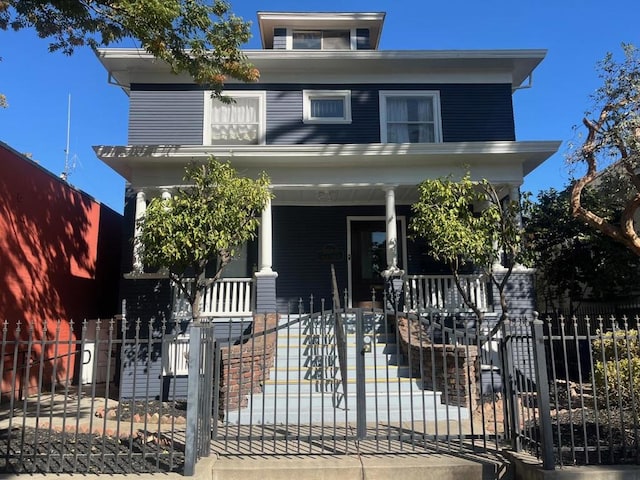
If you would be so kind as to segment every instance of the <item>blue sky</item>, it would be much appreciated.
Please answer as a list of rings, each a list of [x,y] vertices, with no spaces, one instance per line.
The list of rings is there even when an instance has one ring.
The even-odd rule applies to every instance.
[[[260,48],[256,19],[256,11],[383,11],[387,13],[380,49],[548,49],[548,55],[533,75],[533,88],[514,93],[517,140],[562,140],[563,144],[558,153],[526,178],[523,189],[534,192],[551,187],[562,188],[572,174],[564,159],[567,148],[566,142],[576,138],[572,127],[580,123],[583,113],[589,106],[589,95],[600,85],[594,65],[609,51],[619,54],[621,41],[640,46],[640,31],[635,22],[640,13],[639,0],[615,0],[608,2],[589,0],[488,0],[484,2],[452,0],[439,2],[397,0],[393,1],[310,0],[304,1],[231,1],[235,13],[253,22],[254,37],[246,48]],[[29,153],[44,167],[57,174],[64,170],[67,123],[67,101],[71,93],[70,159],[76,160],[69,181],[118,212],[123,208],[124,180],[96,158],[91,147],[95,145],[125,145],[127,140],[127,97],[120,89],[108,84],[106,72],[89,49],[80,49],[71,57],[48,52],[48,43],[30,31],[0,32],[0,91],[8,97],[9,109],[0,110],[0,139],[20,152]],[[138,46],[131,40],[121,45],[127,47]]]

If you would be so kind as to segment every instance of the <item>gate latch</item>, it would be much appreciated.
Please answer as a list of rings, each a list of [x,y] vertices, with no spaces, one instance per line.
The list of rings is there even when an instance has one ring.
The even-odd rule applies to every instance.
[[[370,353],[372,349],[372,339],[370,335],[365,335],[363,339],[364,346],[362,352],[365,353]]]

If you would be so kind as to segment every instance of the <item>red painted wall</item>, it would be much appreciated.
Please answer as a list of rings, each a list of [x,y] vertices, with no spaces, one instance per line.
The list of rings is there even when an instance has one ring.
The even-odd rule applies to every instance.
[[[6,340],[3,344],[5,365],[2,374],[2,394],[6,395],[11,387],[8,383],[24,384],[26,376],[13,371],[15,348],[10,343],[18,336],[26,340],[30,335],[37,340],[43,340],[43,326],[47,325],[46,339],[52,340],[58,336],[58,341],[45,345],[45,353],[37,344],[34,352],[21,353],[17,363],[24,370],[29,356],[34,367],[42,359],[46,360],[45,375],[54,375],[60,382],[73,378],[74,362],[64,357],[76,348],[71,343],[80,332],[82,320],[110,317],[117,313],[122,216],[106,207],[0,142],[0,322],[7,321]],[[27,382],[32,386],[38,378],[33,378]],[[36,372],[29,372],[29,377],[38,376]],[[62,321],[58,331],[57,320]]]

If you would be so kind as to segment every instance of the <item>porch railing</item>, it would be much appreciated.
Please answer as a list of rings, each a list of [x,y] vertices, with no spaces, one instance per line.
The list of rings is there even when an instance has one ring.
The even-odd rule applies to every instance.
[[[203,296],[200,308],[201,316],[206,317],[247,317],[252,315],[252,310],[254,295],[254,283],[252,278],[223,278],[212,284],[207,288]],[[174,317],[178,318],[190,315],[190,305],[183,292],[175,286],[173,292],[173,313]]]
[[[407,275],[405,282],[405,310],[413,311],[433,309],[444,310],[452,310],[460,308],[467,308],[461,295],[456,286],[453,275]],[[481,311],[487,311],[489,306],[487,282],[484,276],[479,274],[460,276],[462,287]]]

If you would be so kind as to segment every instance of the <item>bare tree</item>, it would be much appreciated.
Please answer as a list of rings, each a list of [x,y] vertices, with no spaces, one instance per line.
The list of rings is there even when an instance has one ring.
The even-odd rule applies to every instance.
[[[571,196],[571,210],[573,215],[587,224],[624,245],[635,254],[640,256],[640,238],[636,224],[640,219],[639,212],[640,202],[640,61],[638,49],[631,44],[623,44],[624,59],[618,63],[610,52],[598,65],[602,84],[593,95],[594,109],[586,113],[583,123],[587,131],[585,139],[581,146],[568,157],[571,162],[586,165],[587,169],[585,174],[574,183]],[[598,189],[603,180],[609,176],[619,176],[632,188],[618,191],[620,207],[614,214],[598,211],[588,207],[583,199],[583,194],[588,187]],[[631,192],[625,195],[625,190]]]

